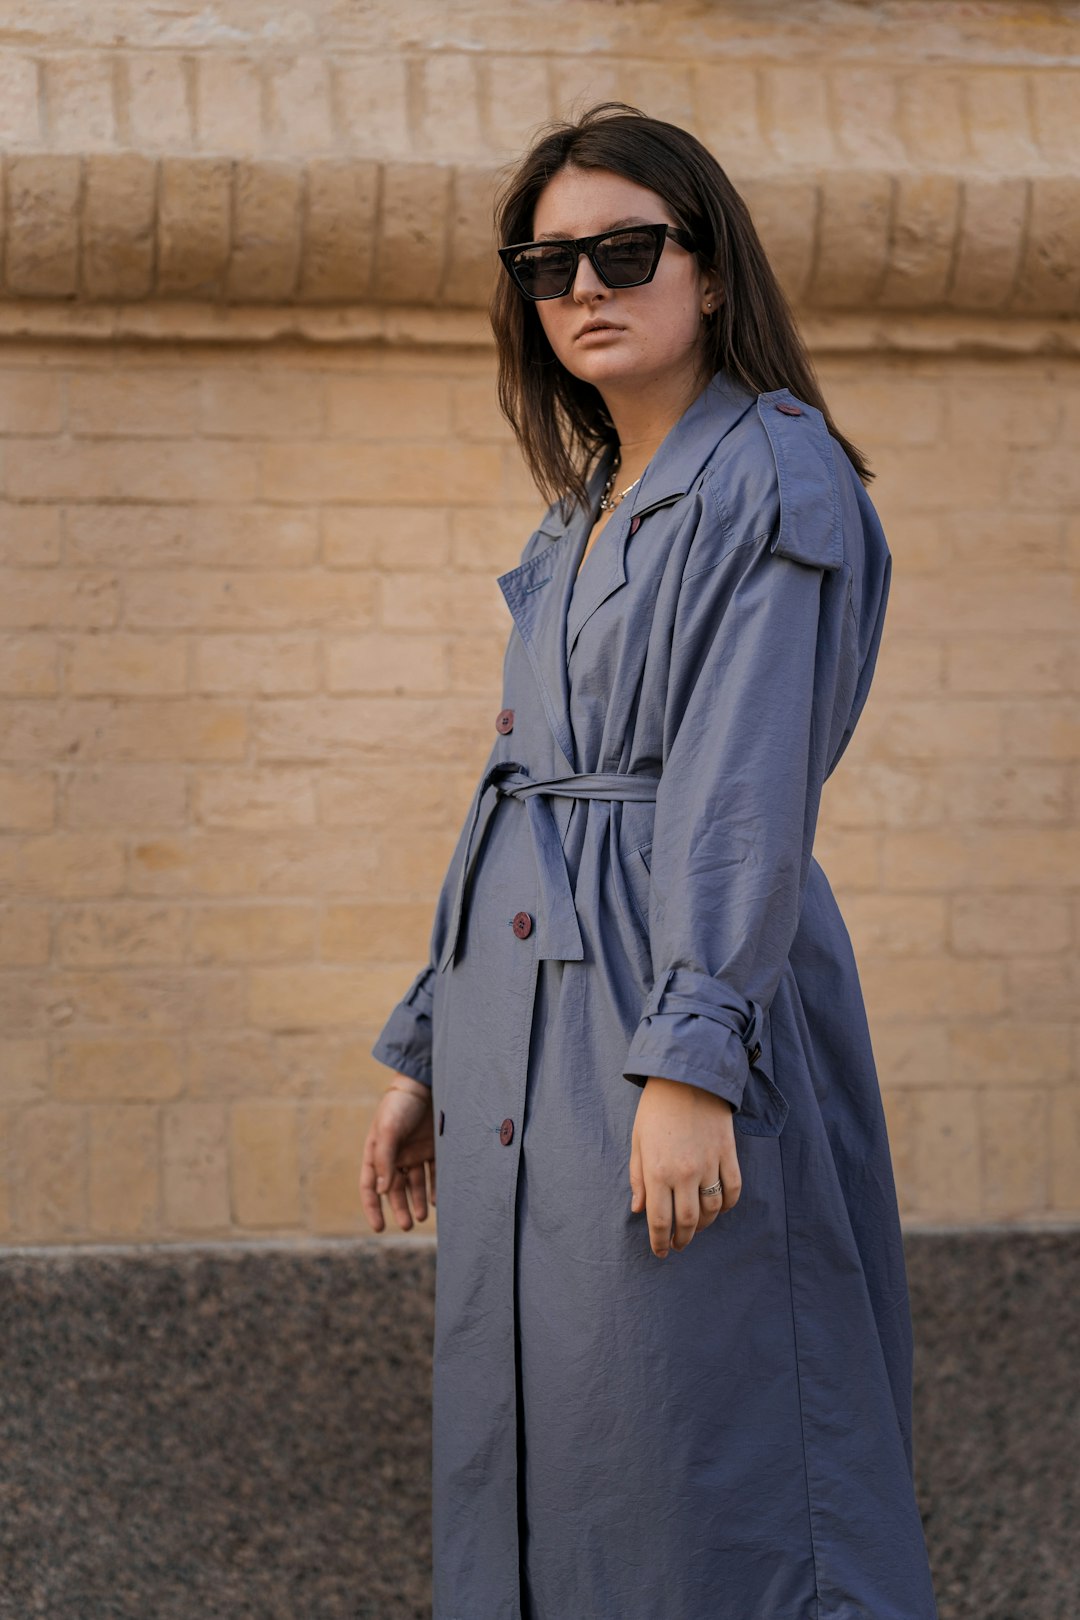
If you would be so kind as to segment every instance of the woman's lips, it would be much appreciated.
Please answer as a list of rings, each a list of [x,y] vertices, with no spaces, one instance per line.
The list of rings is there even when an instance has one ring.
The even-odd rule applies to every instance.
[[[611,325],[596,327],[591,327],[579,334],[577,341],[583,341],[587,339],[616,335],[622,332],[623,328]]]

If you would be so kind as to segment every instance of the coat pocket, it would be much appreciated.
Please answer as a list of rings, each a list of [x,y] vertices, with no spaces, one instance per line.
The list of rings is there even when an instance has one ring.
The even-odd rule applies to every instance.
[[[630,898],[645,937],[649,937],[649,897],[651,880],[650,865],[651,841],[629,851],[624,867]]]

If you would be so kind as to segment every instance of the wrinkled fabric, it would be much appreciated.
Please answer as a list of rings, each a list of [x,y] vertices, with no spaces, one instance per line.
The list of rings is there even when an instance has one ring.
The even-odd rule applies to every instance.
[[[826,875],[812,853],[822,787],[848,745],[869,692],[887,606],[892,558],[868,495],[819,411],[782,388],[756,396],[721,371],[675,425],[576,573],[610,459],[594,470],[590,510],[564,520],[555,502],[499,584],[513,621],[502,674],[504,711],[437,900],[429,955],[372,1048],[379,1060],[431,1085],[437,1125],[438,1239],[433,1399],[434,1620],[937,1620],[912,1470],[912,1330],[899,1215],[875,1062],[852,945]],[[630,1214],[629,1160],[635,1109],[650,1074],[704,1088],[731,1103],[743,1185],[737,1205],[662,1261],[651,1252],[645,1213]]]

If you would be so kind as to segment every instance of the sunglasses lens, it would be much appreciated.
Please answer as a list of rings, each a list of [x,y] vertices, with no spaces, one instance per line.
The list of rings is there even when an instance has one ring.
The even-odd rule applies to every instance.
[[[651,233],[632,229],[613,234],[597,245],[595,252],[596,260],[608,282],[616,286],[626,286],[643,281],[648,275],[657,257],[655,237]]]
[[[512,265],[513,273],[524,292],[535,298],[549,297],[559,293],[565,286],[572,272],[575,260],[572,251],[564,245],[536,245],[524,249],[513,258]]]

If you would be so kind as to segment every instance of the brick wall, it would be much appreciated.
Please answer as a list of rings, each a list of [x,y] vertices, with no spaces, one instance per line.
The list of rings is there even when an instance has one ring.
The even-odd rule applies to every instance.
[[[323,0],[287,17],[270,0],[203,8],[29,7],[13,1],[0,50],[0,918],[0,1243],[365,1233],[357,1189],[361,1142],[388,1074],[367,1055],[373,1036],[425,954],[435,896],[489,739],[509,621],[494,576],[514,564],[540,507],[493,402],[493,360],[483,320],[493,166],[570,97],[620,93],[703,132],[744,189],[797,307],[835,417],[879,471],[872,490],[896,559],[892,604],[874,691],[854,742],[826,791],[817,852],[837,891],[859,953],[907,1222],[1048,1221],[1080,1215],[1078,435],[1076,161],[1061,133],[1077,76],[1067,39],[1031,6],[966,19],[928,5],[916,34],[892,11],[840,27],[815,3],[780,25],[747,6],[565,4],[557,53],[537,8],[493,1],[461,13],[453,49],[423,46],[417,6],[355,8]]]

